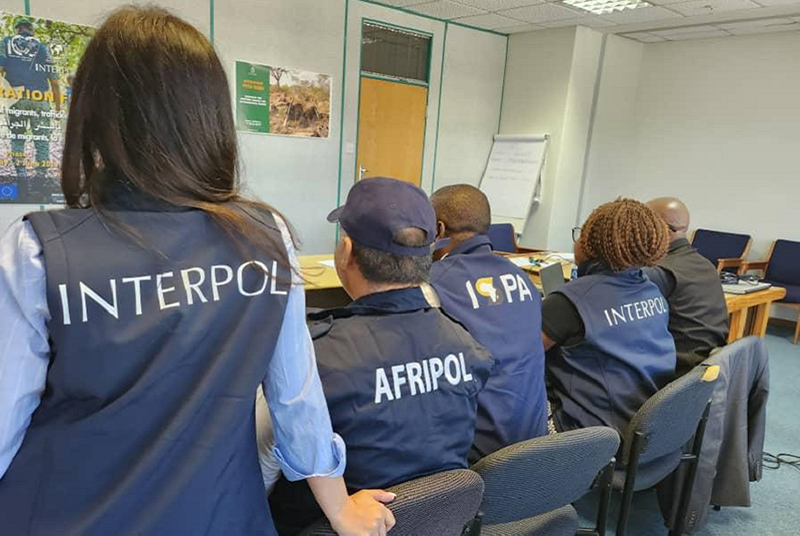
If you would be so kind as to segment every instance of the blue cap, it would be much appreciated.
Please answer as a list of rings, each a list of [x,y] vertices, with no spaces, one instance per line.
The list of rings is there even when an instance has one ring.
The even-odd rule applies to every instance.
[[[327,218],[329,222],[339,222],[347,234],[358,244],[369,248],[402,256],[430,256],[436,232],[436,220],[435,213],[424,191],[410,183],[394,179],[378,177],[358,181],[349,192],[346,203],[329,214]],[[419,228],[426,233],[425,243],[420,247],[400,245],[394,240],[400,230],[410,227]]]

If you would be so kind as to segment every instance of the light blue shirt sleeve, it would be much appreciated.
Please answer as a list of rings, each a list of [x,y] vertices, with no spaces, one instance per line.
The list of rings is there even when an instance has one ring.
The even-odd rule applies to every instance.
[[[305,295],[291,238],[283,221],[276,218],[294,269],[283,324],[263,387],[269,412],[268,418],[263,407],[257,412],[260,460],[267,490],[279,475],[275,469],[277,464],[287,479],[293,481],[314,477],[333,477],[343,475],[346,463],[346,452],[343,440],[333,432],[329,412],[317,368],[314,348],[306,322]]]
[[[38,406],[45,387],[50,352],[46,324],[50,317],[47,303],[45,271],[41,247],[29,223],[19,220],[13,224],[0,239],[0,478],[1,480],[21,445],[33,413]]]

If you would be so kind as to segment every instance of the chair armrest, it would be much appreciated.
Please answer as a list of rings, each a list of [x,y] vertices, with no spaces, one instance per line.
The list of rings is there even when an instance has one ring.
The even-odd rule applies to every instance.
[[[726,268],[739,267],[744,261],[740,258],[725,258],[723,259],[718,259],[717,267],[717,271],[720,272]]]
[[[762,274],[762,276],[766,275],[766,271],[768,267],[769,261],[747,261],[740,264],[738,275],[743,275],[749,271],[760,271]]]

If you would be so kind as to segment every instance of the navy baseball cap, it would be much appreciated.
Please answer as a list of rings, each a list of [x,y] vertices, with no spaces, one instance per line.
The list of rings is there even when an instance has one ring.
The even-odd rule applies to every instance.
[[[422,189],[407,182],[389,178],[378,177],[361,180],[355,184],[349,193],[345,205],[336,209],[328,215],[328,222],[339,222],[347,234],[358,244],[369,248],[402,256],[430,256],[436,232],[436,220],[435,213],[426,194]],[[422,246],[405,246],[396,242],[395,238],[400,230],[409,227],[419,228],[426,233],[426,240]]]

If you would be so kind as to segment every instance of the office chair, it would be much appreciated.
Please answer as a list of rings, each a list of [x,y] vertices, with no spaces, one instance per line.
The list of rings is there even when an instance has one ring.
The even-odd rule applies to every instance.
[[[481,534],[492,536],[522,536],[526,535],[571,536],[577,534],[604,535],[610,496],[610,482],[613,470],[613,458],[619,446],[619,436],[614,429],[603,427],[592,427],[536,438],[509,446],[484,458],[471,468],[484,478],[485,486],[484,496],[481,508],[483,514]],[[578,516],[571,504],[589,492],[596,480],[602,492],[596,528],[578,531]]]
[[[669,384],[650,398],[633,417],[624,434],[621,462],[613,476],[613,489],[622,492],[621,507],[616,532],[616,536],[625,536],[634,492],[651,488],[668,476],[682,463],[688,463],[687,476],[679,498],[678,520],[683,520],[687,511],[696,473],[712,395],[719,367],[697,367],[685,375]],[[694,440],[689,454],[683,454],[683,448],[693,436]],[[683,527],[677,527],[670,531],[670,536],[681,535]]]
[[[480,534],[478,511],[483,496],[484,486],[483,480],[475,472],[465,469],[457,469],[420,478],[391,487],[387,491],[395,493],[398,497],[388,506],[395,516],[396,524],[391,531],[391,536],[417,536],[424,535],[447,536],[476,535]],[[327,520],[323,519],[306,529],[301,535],[305,536],[336,536]]]
[[[515,229],[511,223],[499,223],[497,224],[491,224],[488,233],[494,251],[509,253],[517,253],[517,242]]]
[[[750,270],[760,271],[764,280],[776,286],[786,289],[787,293],[784,299],[776,303],[796,310],[798,316],[796,324],[793,342],[797,344],[800,337],[800,242],[779,239],[773,242],[764,261],[746,262],[741,265],[739,274],[743,275]]]
[[[700,254],[708,259],[717,269],[720,274],[723,270],[735,272],[746,258],[749,252],[752,240],[750,235],[732,233],[702,229],[697,229],[693,234],[691,241],[692,245]]]
[[[704,527],[711,506],[751,506],[750,483],[761,479],[763,468],[762,463],[766,424],[766,411],[769,395],[769,356],[764,339],[750,335],[715,351],[699,366],[706,367],[719,366],[719,376],[715,382],[706,430],[688,509],[681,520],[677,519],[679,492],[689,468],[684,464],[658,485],[658,501],[668,529],[681,526],[686,533],[693,533]]]
[[[504,253],[532,253],[544,251],[544,250],[532,248],[525,248],[518,245],[516,232],[512,224],[508,223],[498,223],[496,224],[491,224],[487,234],[489,237],[494,251]]]

